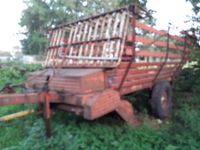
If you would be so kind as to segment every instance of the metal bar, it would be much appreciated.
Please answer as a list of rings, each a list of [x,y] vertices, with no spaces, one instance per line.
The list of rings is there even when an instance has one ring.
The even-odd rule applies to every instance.
[[[88,57],[90,56],[84,57],[80,57],[82,58],[75,56],[66,56],[66,58],[75,59],[82,59],[87,60],[85,59],[92,60],[118,60],[118,57]]]
[[[91,43],[100,42],[111,40],[117,40],[122,38],[120,37],[111,37],[109,38],[104,38],[93,40],[84,41],[73,43],[70,44],[72,45],[76,45],[87,44]]]
[[[57,47],[57,49],[54,60],[56,60],[54,62],[55,66],[54,64],[54,70],[55,68],[58,63],[58,55],[61,50],[61,54],[63,51],[64,49],[65,51],[64,46],[61,46],[65,44],[64,43],[66,31],[64,27],[61,31],[61,35],[60,38],[58,45],[62,45],[59,47]]]
[[[186,51],[187,43],[187,39],[185,35],[184,47],[184,51],[181,62],[180,63],[177,69],[172,78],[172,82],[174,80],[179,73],[180,72],[181,68],[185,62],[186,61],[185,57],[187,56],[188,52]]]
[[[89,27],[88,32],[88,36],[87,34],[86,40],[88,41],[85,47],[84,56],[88,56],[89,48],[89,44],[87,44],[91,42],[90,41],[92,38],[91,37],[93,29],[93,22],[91,19],[90,21],[86,23],[90,24]]]
[[[61,43],[61,41],[63,37],[62,38],[63,31],[62,30],[64,29],[58,29],[57,33],[58,31],[58,36],[56,37],[55,46],[62,44]],[[53,52],[53,54],[52,63],[54,69],[55,67],[56,60],[55,62],[57,54],[57,53],[60,47],[56,47],[58,48],[51,49]]]
[[[153,81],[152,80],[153,85],[159,76],[160,74],[160,73],[167,62],[169,54],[169,45],[170,33],[169,35],[170,29],[170,25],[168,28],[167,44],[166,51],[166,56],[164,61],[160,68]]]
[[[21,117],[23,117],[30,114],[34,113],[36,111],[33,109],[27,109],[29,110],[22,111],[15,113],[11,114],[1,117],[0,118],[0,122],[10,121],[11,120]]]
[[[51,116],[50,103],[51,97],[48,92],[45,92],[44,95],[45,100],[43,101],[45,101],[44,104],[44,118],[46,130],[46,136],[48,139],[51,135],[51,127],[50,120]]]
[[[29,93],[25,94],[14,94],[4,95],[0,95],[0,106],[8,105],[12,105],[28,103],[33,103],[44,102],[44,96],[39,93]],[[60,95],[59,97],[58,93],[54,92],[49,92],[51,102],[58,103],[60,102]]]
[[[130,14],[131,13],[135,14],[136,8],[137,10],[137,4],[136,6],[132,6],[128,9],[130,9],[129,11],[131,12],[125,12],[126,18],[125,24],[124,27],[124,31],[122,37],[122,41],[119,45],[118,49],[121,49],[121,51],[118,50],[117,53],[118,57],[119,57],[118,61],[115,65],[117,66],[121,63],[123,51],[124,51],[124,48],[127,36],[128,30],[129,19],[131,19],[131,15],[135,20],[135,16]],[[135,42],[134,40],[133,43]]]
[[[103,16],[109,15],[116,12],[121,12],[125,10],[130,9],[136,5],[137,4],[133,4],[120,8],[110,11],[106,12],[101,14],[95,15],[91,17],[84,18],[79,20],[68,23],[65,23],[54,28],[50,28],[49,30],[54,30],[58,28],[65,27],[66,25],[66,27],[71,25],[76,24],[79,22],[82,22],[87,21],[91,19],[93,19],[91,20],[101,17],[105,17]]]
[[[85,25],[84,24],[84,29],[82,38],[80,42],[85,41],[86,41],[86,37],[88,29],[88,23],[84,23]],[[85,45],[81,44],[79,52],[79,55],[77,56],[81,57],[83,52],[83,48],[84,46]]]
[[[97,33],[99,26],[99,22],[101,21],[97,20],[94,31],[93,36],[93,40],[96,40],[97,38]],[[90,48],[92,48],[90,50],[89,57],[92,57],[93,55],[94,48],[94,44],[93,42]]]
[[[72,27],[70,31],[68,43],[67,48],[64,52],[64,56],[66,55],[69,50],[69,54],[70,52],[70,48],[73,36],[75,28],[74,30],[74,27]],[[62,58],[60,65],[59,64],[58,68],[61,68],[65,60],[65,59],[63,56],[63,60]],[[58,70],[58,72],[59,72],[59,71]]]
[[[104,45],[102,50],[102,54],[101,57],[108,57],[106,55],[108,55],[107,52],[108,54],[108,50],[110,45],[110,36],[111,38],[109,31],[110,33],[110,29],[112,22],[112,16],[109,16],[107,26],[106,24],[105,34],[105,38],[109,39],[104,43]]]

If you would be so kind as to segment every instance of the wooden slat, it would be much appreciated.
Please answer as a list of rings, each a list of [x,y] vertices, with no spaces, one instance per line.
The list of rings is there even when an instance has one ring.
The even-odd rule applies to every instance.
[[[167,42],[165,42],[157,40],[156,41],[153,39],[148,38],[140,36],[136,36],[135,41],[138,42],[142,42],[146,44],[150,44],[153,43],[153,44],[161,47],[165,47],[166,49],[167,45]],[[173,44],[169,43],[169,47],[170,49],[181,50],[183,51],[184,50],[184,46],[180,46]],[[185,50],[190,51],[188,49]]]
[[[159,52],[147,50],[140,50],[136,52],[135,55],[138,56],[153,57],[164,58],[166,57],[166,53],[164,52]],[[132,55],[133,51],[132,47],[130,46],[126,46],[124,51],[124,55],[128,55],[128,56]],[[184,54],[180,54],[170,53],[168,54],[168,58],[175,58],[179,59],[183,57],[181,56]]]
[[[149,26],[147,26],[147,25],[136,20],[135,25],[136,27],[144,30],[147,31],[158,34],[158,35],[165,36],[163,35],[167,36],[167,32],[165,31],[158,30]],[[131,23],[133,24],[133,19]]]
[[[145,89],[150,88],[153,86],[153,83],[149,82],[150,83],[147,83],[139,85],[135,85],[131,87],[123,88],[122,89],[120,93],[121,95],[133,93],[133,92]],[[170,76],[169,78],[163,78],[159,80],[166,80],[171,81],[171,80]]]
[[[137,85],[141,85],[149,82],[153,82],[153,81],[155,77],[156,76],[152,76],[144,79],[137,80],[139,79],[135,80],[134,79],[129,81],[125,81],[122,87],[122,88],[127,87],[129,87]],[[168,78],[172,76],[174,72],[169,72],[165,73],[161,73],[158,77],[157,80],[165,78]],[[115,84],[114,83],[111,87],[115,89],[119,87],[119,83]]]
[[[151,45],[155,45],[157,46],[166,48],[167,46],[167,42],[156,40],[156,41],[153,39],[149,38],[136,35],[135,38],[135,42],[142,42],[144,44],[150,44],[151,47]],[[171,49],[184,51],[184,46],[174,45],[176,44],[169,43],[169,48]],[[127,40],[129,42],[133,42],[133,35],[128,35]],[[188,48],[186,48],[186,51],[190,51],[190,49]]]
[[[136,62],[132,64],[131,67],[132,68],[140,67],[147,66],[159,66],[163,64],[165,62]],[[130,62],[121,62],[119,66],[117,67],[120,68],[122,69],[127,67],[129,63]],[[180,60],[179,62],[166,62],[165,65],[175,65],[180,64]]]
[[[136,69],[132,68],[129,70],[129,74],[136,74],[134,75],[138,74],[136,75],[141,74],[147,74],[149,72],[155,72],[159,70],[161,68],[159,67],[155,68],[150,68]],[[116,69],[114,73],[112,73],[116,76],[120,76],[124,75],[125,71],[125,69]],[[178,67],[178,65],[177,65],[170,67],[164,66],[163,69],[167,69],[165,70]]]
[[[145,56],[152,57],[165,58],[166,57],[166,53],[162,52],[156,52],[145,50],[141,50],[137,52],[136,51],[136,56]],[[182,55],[178,54],[168,53],[168,58],[175,58],[179,59],[182,58]]]
[[[158,69],[140,69],[142,70],[134,69],[130,70],[126,78],[126,80],[137,79],[145,78],[151,76],[155,76],[158,72],[160,68],[156,68]],[[115,77],[111,80],[114,82],[121,82],[124,72],[124,71],[122,72],[116,72]],[[175,70],[179,67],[177,66],[173,66],[175,67],[171,67],[163,68],[161,72],[161,73],[164,72],[172,72],[177,71]]]
[[[120,93],[121,95],[133,93],[133,92],[141,90],[148,88],[150,88],[154,85],[151,83],[145,83],[147,84],[137,85],[132,87],[122,88],[121,92]]]
[[[140,22],[136,20],[135,25],[136,27],[149,32],[157,34],[161,36],[167,36],[167,32],[162,30],[158,30],[152,27]],[[184,42],[185,42],[185,39],[181,37],[179,37],[175,35],[170,35],[170,39],[171,38],[177,41]],[[134,24],[132,19],[131,22],[132,26]],[[191,44],[191,42],[187,41],[188,44]]]

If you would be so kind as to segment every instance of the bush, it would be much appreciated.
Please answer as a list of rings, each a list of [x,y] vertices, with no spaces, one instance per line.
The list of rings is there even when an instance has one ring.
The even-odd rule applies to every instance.
[[[199,93],[200,91],[200,66],[198,65],[193,65],[187,68],[184,68],[181,73],[178,77],[175,83],[174,89],[178,91],[187,92]]]
[[[35,70],[41,69],[41,65],[35,64],[31,64],[27,65],[19,62],[14,62],[16,63],[7,63],[1,64],[0,71],[1,72],[0,77],[0,88],[4,86],[7,82],[8,83],[14,84],[23,82],[26,78],[26,73],[31,72]]]

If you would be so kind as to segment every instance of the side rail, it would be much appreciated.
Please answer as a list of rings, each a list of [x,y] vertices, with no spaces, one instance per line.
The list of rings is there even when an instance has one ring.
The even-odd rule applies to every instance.
[[[50,67],[54,66],[57,67],[59,66],[64,67],[99,67],[112,68],[117,66],[120,62],[124,47],[125,39],[127,35],[127,31],[129,20],[130,15],[129,6],[124,8],[118,9],[113,11],[102,14],[88,18],[80,20],[61,26],[59,26],[53,29],[49,30],[49,45],[47,49],[47,54],[45,64],[45,66]]]
[[[111,81],[112,79],[111,86],[115,89],[120,90],[122,94],[127,94],[139,90],[152,87],[154,83],[160,80],[167,80],[172,81],[181,69],[183,65],[188,59],[189,54],[191,50],[192,42],[183,35],[178,36],[169,34],[169,32],[165,31],[161,31],[154,28],[146,24],[136,20],[132,19],[130,21],[130,27],[132,30],[128,35],[121,63],[118,68],[114,70],[111,74],[112,74]]]

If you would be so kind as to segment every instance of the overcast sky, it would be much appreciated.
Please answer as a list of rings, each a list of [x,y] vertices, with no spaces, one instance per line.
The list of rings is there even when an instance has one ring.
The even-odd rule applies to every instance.
[[[19,23],[22,10],[26,8],[27,7],[23,4],[23,0],[1,0],[0,3],[0,17],[1,21],[0,26],[0,51],[10,51],[12,50],[14,46],[20,46],[20,37],[17,33],[21,30],[22,30],[18,23]],[[187,20],[187,15],[191,15],[191,11],[192,7],[190,3],[186,3],[185,0],[149,0],[148,3],[147,7],[151,9],[155,10],[158,12],[154,15],[157,19],[157,24],[159,29],[167,29],[167,24],[170,22],[174,25],[179,27],[179,29],[183,29],[188,28],[189,24],[188,26],[184,21]]]
[[[18,25],[20,18],[22,10],[26,7],[25,6],[22,1],[24,0],[1,0],[0,3],[0,17],[1,21],[0,26],[0,50],[7,51],[13,50],[12,49],[13,47],[19,45],[19,38],[17,35],[20,29],[20,26]]]

